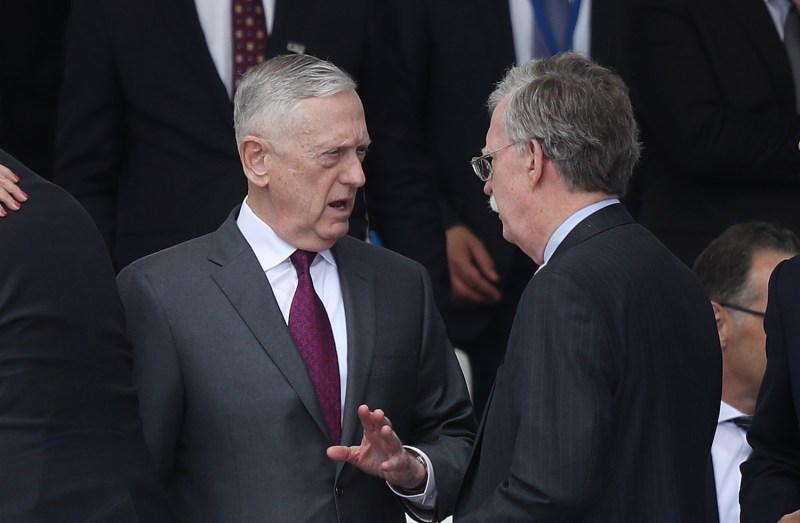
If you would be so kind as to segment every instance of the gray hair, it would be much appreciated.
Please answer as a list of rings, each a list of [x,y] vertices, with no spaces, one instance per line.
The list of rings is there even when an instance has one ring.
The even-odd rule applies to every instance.
[[[248,71],[243,77],[234,97],[234,125],[237,144],[241,144],[242,137],[270,128],[276,128],[280,131],[295,108],[304,99],[328,96],[356,88],[355,80],[332,63],[309,55],[294,54],[275,57]]]
[[[536,138],[540,142],[544,155],[556,163],[566,185],[570,190],[597,191],[620,196],[624,196],[634,166],[640,155],[638,131],[626,85],[617,74],[575,53],[566,53],[538,60],[530,61],[510,69],[487,100],[492,113],[502,100],[507,98],[503,123],[505,131],[512,143]]]

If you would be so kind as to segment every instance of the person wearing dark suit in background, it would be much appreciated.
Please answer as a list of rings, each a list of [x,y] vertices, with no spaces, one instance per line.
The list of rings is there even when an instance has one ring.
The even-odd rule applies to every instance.
[[[429,277],[419,263],[345,235],[358,188],[365,183],[362,165],[370,140],[354,81],[334,65],[304,54],[276,57],[247,73],[235,96],[235,128],[249,195],[217,231],[139,260],[122,270],[117,278],[133,343],[145,436],[182,522],[222,521],[233,515],[240,522],[354,521],[404,522],[403,506],[415,516],[437,521],[451,510],[473,439],[475,424],[464,379],[433,301]],[[314,323],[327,332],[328,342],[311,343],[313,349],[329,348],[324,354],[308,355],[295,320],[301,288],[297,274],[310,274],[325,319]],[[296,254],[312,256],[310,269],[294,269]],[[316,372],[327,357],[330,364],[326,373]]]
[[[529,62],[512,69],[488,99],[492,115],[483,155],[472,163],[501,222],[505,239],[517,245],[540,266],[521,297],[504,362],[499,369],[455,509],[456,523],[497,521],[664,522],[701,521],[704,514],[704,475],[720,400],[720,350],[711,306],[696,276],[645,229],[635,223],[618,198],[623,195],[639,151],[636,125],[625,85],[616,74],[574,53]]]
[[[53,168],[53,153],[56,131],[57,102],[63,71],[63,40],[71,2],[67,0],[46,0],[34,2],[27,0],[5,0],[0,3],[0,97],[0,142],[8,153],[13,155],[43,178],[51,179]]]
[[[629,82],[643,134],[644,155],[636,174],[641,190],[639,220],[689,266],[702,249],[731,224],[755,219],[772,222],[800,234],[800,213],[796,212],[800,194],[800,119],[798,115],[800,85],[794,84],[784,41],[784,25],[793,4],[790,0],[632,0],[629,17]]]
[[[800,240],[792,231],[764,222],[746,222],[731,226],[703,250],[695,262],[694,269],[707,292],[714,310],[722,354],[722,398],[716,433],[712,444],[706,481],[707,523],[736,523],[740,522],[739,493],[741,480],[740,465],[749,455],[751,450],[746,440],[746,430],[755,408],[756,399],[766,366],[765,335],[762,321],[766,307],[769,277],[778,263],[800,253]]]
[[[795,523],[800,521],[800,410],[800,397],[796,383],[800,370],[800,299],[800,256],[779,264],[770,278],[765,320],[767,363],[763,381],[758,397],[754,416],[748,434],[748,441],[753,450],[750,458],[741,466],[742,480],[740,495],[742,523],[773,523],[780,519],[780,523]]]
[[[547,55],[570,49],[581,52],[608,66],[623,68],[623,39],[620,34],[624,14],[621,0],[570,1],[564,20],[551,11],[553,2],[522,0],[405,0],[401,5],[404,32],[403,40],[415,87],[424,140],[435,179],[447,236],[447,252],[454,303],[444,314],[451,342],[469,355],[473,377],[473,398],[477,414],[482,411],[507,343],[512,319],[520,296],[536,267],[516,246],[504,241],[499,223],[491,219],[479,181],[474,178],[464,159],[475,155],[482,146],[489,120],[485,110],[486,98],[507,69],[536,55]],[[552,48],[535,39],[547,25],[560,37]]]
[[[141,256],[215,230],[225,219],[228,210],[243,199],[246,190],[232,125],[234,81],[232,1],[206,0],[75,0],[68,32],[65,76],[60,109],[54,180],[76,196],[94,218],[110,247],[117,271]],[[366,192],[369,221],[385,246],[424,264],[431,274],[438,303],[444,304],[449,294],[444,234],[438,207],[419,153],[418,138],[408,111],[410,93],[397,45],[394,1],[350,0],[264,0],[260,20],[267,35],[262,58],[289,53],[308,54],[328,59],[357,78],[374,143],[366,168],[371,177]],[[363,201],[360,197],[350,232],[363,240],[366,228]]]
[[[124,314],[116,289],[111,261],[97,228],[79,204],[62,189],[41,178],[4,151],[0,150],[0,178],[6,179],[10,167],[20,188],[7,188],[24,201],[21,189],[32,197],[22,211],[0,218],[0,275],[0,506],[0,520],[17,523],[72,522],[170,523],[174,521],[145,444],[131,372],[131,346],[124,332]]]

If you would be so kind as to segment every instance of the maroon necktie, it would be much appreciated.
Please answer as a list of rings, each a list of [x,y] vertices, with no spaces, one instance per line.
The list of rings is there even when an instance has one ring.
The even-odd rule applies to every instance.
[[[233,0],[232,5],[233,53],[233,87],[234,93],[242,77],[250,68],[265,61],[267,49],[267,35],[265,14],[261,0]]]
[[[340,381],[336,349],[330,322],[326,311],[313,286],[309,268],[317,253],[297,250],[289,257],[298,275],[298,284],[291,305],[288,324],[290,333],[304,361],[313,384],[332,440],[336,446],[340,443],[341,425]]]

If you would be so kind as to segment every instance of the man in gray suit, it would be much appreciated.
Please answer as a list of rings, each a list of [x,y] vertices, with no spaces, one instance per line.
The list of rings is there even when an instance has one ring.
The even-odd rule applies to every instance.
[[[361,165],[370,142],[361,105],[351,78],[330,63],[309,56],[292,55],[271,59],[245,76],[235,96],[235,125],[239,151],[248,184],[248,196],[217,231],[137,261],[119,274],[118,281],[135,350],[135,376],[139,385],[144,431],[159,472],[182,522],[404,521],[404,508],[416,517],[435,521],[449,514],[467,461],[475,426],[464,381],[434,304],[429,277],[418,263],[346,236],[357,189],[365,183]],[[324,320],[312,325],[329,339],[332,354],[314,352],[326,345],[315,338],[308,346],[294,328],[301,286],[307,290],[308,274],[313,282],[307,302],[322,303]],[[293,268],[302,250],[313,259],[309,269]],[[320,371],[327,356],[332,368]]]
[[[492,115],[484,155],[473,160],[476,173],[485,183],[484,190],[503,224],[503,235],[540,265],[520,300],[504,363],[500,368],[455,510],[457,522],[680,522],[703,521],[705,463],[715,428],[720,396],[720,350],[712,310],[702,287],[692,272],[631,218],[620,202],[639,151],[635,121],[624,83],[608,70],[572,53],[523,64],[511,70],[490,97]]]

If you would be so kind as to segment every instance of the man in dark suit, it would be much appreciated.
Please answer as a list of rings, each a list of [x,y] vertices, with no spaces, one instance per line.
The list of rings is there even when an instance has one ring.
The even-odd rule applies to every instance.
[[[214,230],[225,220],[228,210],[243,199],[246,189],[232,128],[231,2],[205,2],[186,0],[75,0],[68,31],[65,81],[60,107],[55,181],[69,190],[89,210],[107,241],[117,270],[142,256]],[[430,271],[439,301],[443,303],[449,292],[443,229],[435,198],[425,175],[408,106],[409,91],[399,52],[392,50],[397,41],[393,3],[368,0],[265,0],[267,43],[266,57],[289,53],[306,53],[329,60],[356,77],[375,144],[366,168],[370,175],[367,197],[370,224],[386,246],[423,263]],[[364,208],[351,225],[351,234],[364,239],[365,235]]]
[[[722,396],[717,426],[709,457],[706,485],[707,517],[703,520],[707,523],[740,523],[739,494],[741,479],[739,467],[750,455],[751,449],[746,440],[748,422],[755,409],[756,400],[766,364],[765,339],[763,319],[767,301],[768,280],[775,267],[782,261],[800,253],[800,240],[792,231],[764,222],[747,222],[730,226],[700,254],[694,264],[694,269],[709,296],[714,311],[722,354]]]
[[[701,521],[704,513],[704,482],[706,458],[713,437],[720,396],[720,351],[711,307],[697,278],[645,229],[635,223],[619,201],[639,153],[636,126],[624,82],[610,71],[572,53],[528,63],[512,69],[489,98],[492,115],[483,156],[472,162],[503,225],[503,235],[540,265],[520,300],[505,359],[498,372],[454,514],[459,523],[494,521],[669,522]]]
[[[533,2],[500,0],[405,0],[402,4],[406,53],[416,85],[424,138],[437,187],[447,238],[447,251],[454,302],[444,315],[451,341],[469,355],[473,372],[473,398],[477,412],[482,411],[507,343],[512,320],[520,296],[536,266],[515,246],[503,240],[499,221],[492,220],[478,180],[473,177],[465,159],[476,155],[482,146],[489,120],[485,110],[486,98],[507,68],[533,57],[535,38],[545,21],[557,22],[556,17],[531,12]],[[574,29],[560,48],[539,50],[547,55],[569,48],[587,54],[605,65],[621,68],[623,63],[621,52],[624,41],[620,34],[623,16],[622,2],[615,0],[594,0],[590,2],[573,1],[570,6],[578,15]]]
[[[776,522],[780,518],[781,523],[800,521],[800,419],[800,400],[796,383],[800,365],[797,356],[800,352],[800,322],[796,321],[800,313],[800,257],[795,257],[778,265],[770,278],[767,309],[764,322],[767,338],[767,366],[748,437],[753,450],[750,458],[741,466],[742,482],[740,497],[742,523]]]
[[[120,272],[118,279],[133,342],[145,435],[181,520],[196,523],[234,518],[240,522],[353,521],[405,521],[399,495],[410,512],[439,519],[451,509],[467,461],[475,424],[464,381],[434,304],[428,275],[418,263],[347,236],[348,218],[364,176],[361,166],[369,141],[363,111],[352,80],[334,65],[308,56],[294,55],[274,58],[245,76],[235,96],[236,135],[248,184],[248,196],[217,231],[137,261]],[[294,327],[301,287],[293,265],[301,249],[315,259],[309,269],[297,269],[298,274],[310,274],[325,316],[314,324],[328,332],[329,343],[313,342],[315,349],[330,347],[327,353],[307,357],[302,339]],[[319,367],[326,356],[334,361],[317,382]],[[321,383],[336,385],[324,393]]]
[[[63,69],[63,39],[70,6],[70,0],[46,0],[39,2],[31,2],[27,0],[4,0],[0,5],[0,98],[0,142],[8,153],[12,154],[30,168],[45,178],[51,178],[53,166],[53,150],[55,141],[57,104]]]
[[[0,218],[0,243],[4,248],[0,261],[0,413],[0,520],[17,523],[62,522],[173,522],[167,500],[160,485],[144,440],[131,373],[131,348],[124,332],[124,316],[114,281],[114,272],[103,241],[88,215],[72,197],[58,187],[41,178],[0,149],[0,163],[17,173],[20,187],[32,197],[22,211]]]
[[[636,175],[641,187],[640,221],[689,266],[702,249],[730,224],[750,220],[775,222],[800,234],[800,214],[796,211],[800,193],[800,122],[790,64],[782,41],[783,25],[791,4],[790,0],[705,0],[633,0],[630,11],[630,81],[633,97],[643,131],[644,156]]]

